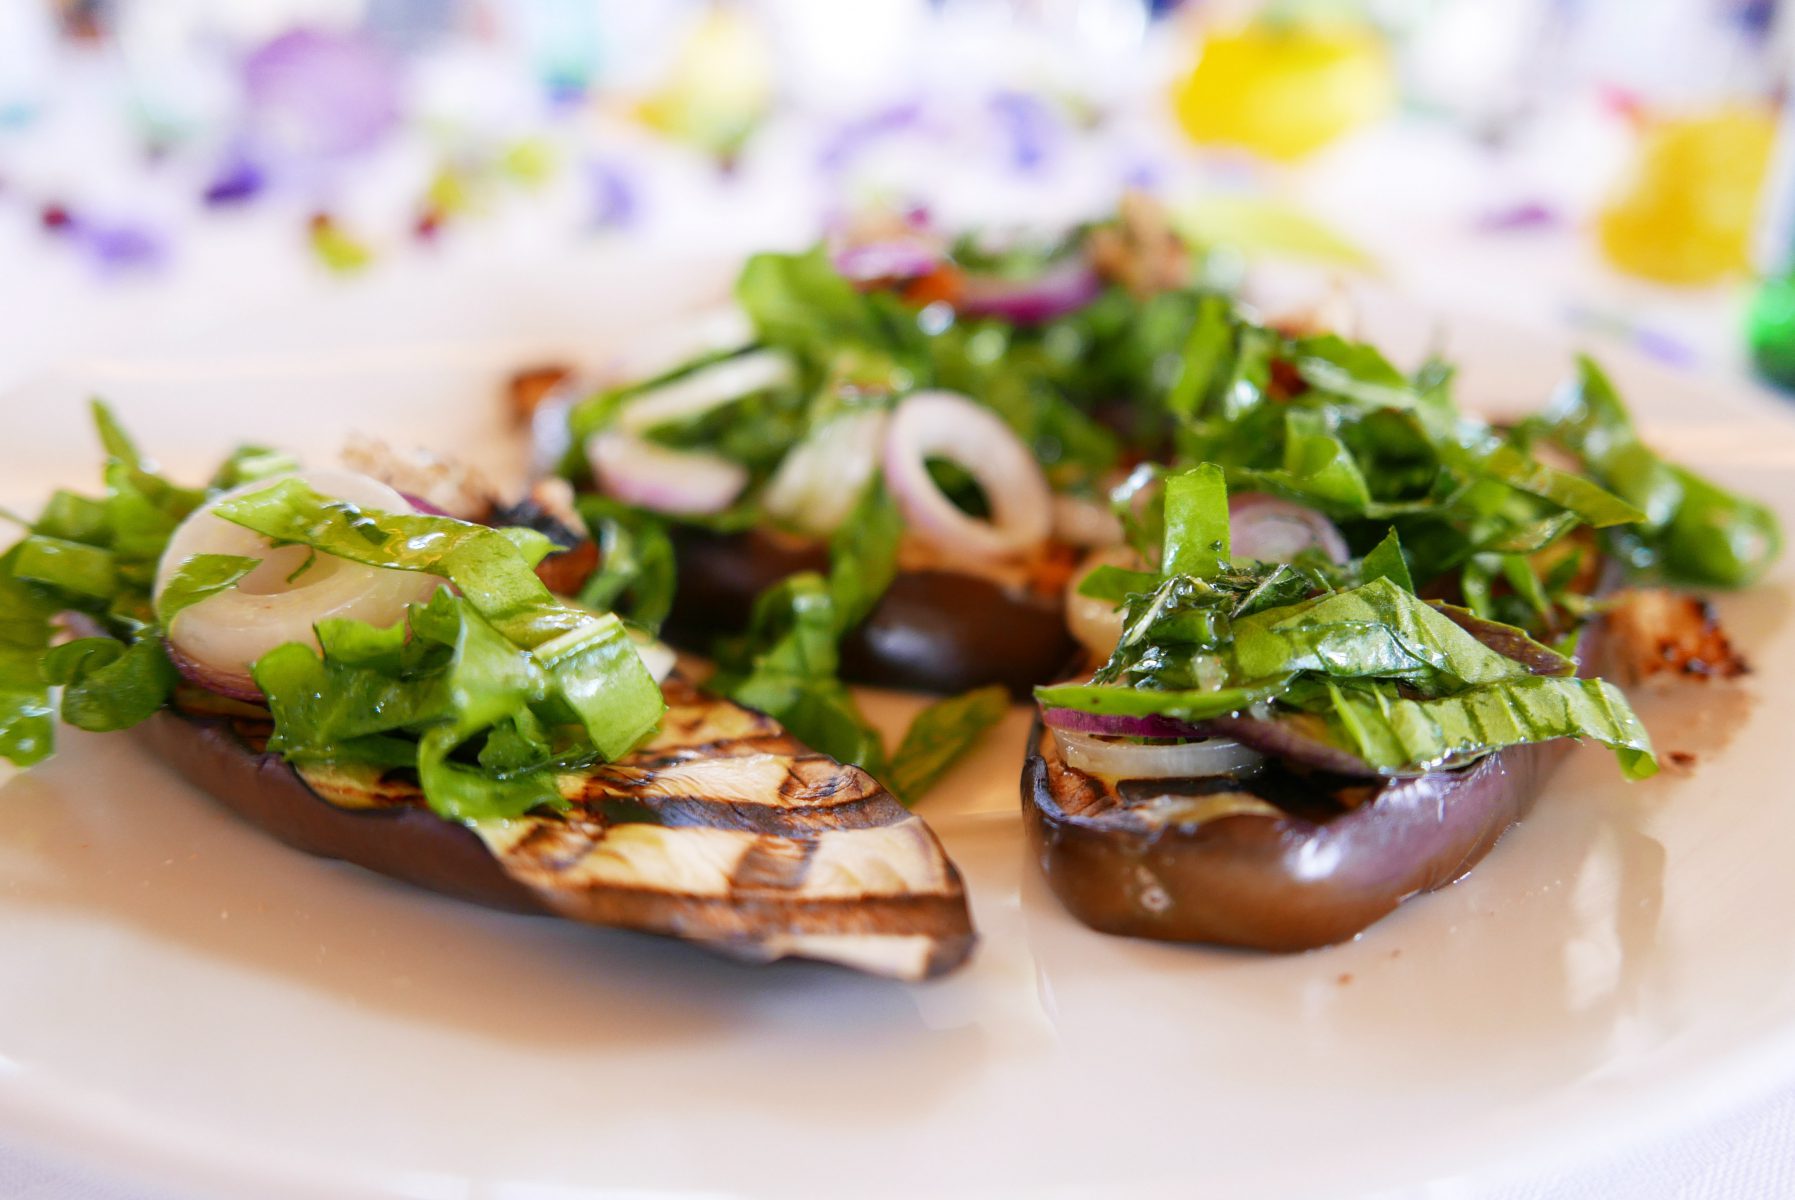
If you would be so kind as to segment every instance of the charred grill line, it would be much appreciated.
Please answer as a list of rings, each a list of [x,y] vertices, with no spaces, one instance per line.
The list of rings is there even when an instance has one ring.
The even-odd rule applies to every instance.
[[[808,809],[792,809],[766,804],[718,799],[694,795],[651,796],[632,795],[629,802],[646,811],[653,823],[674,827],[705,827],[787,837],[804,837],[827,830],[848,830],[878,828],[892,823],[885,809],[887,797],[860,797],[843,803]],[[586,811],[603,811],[606,799],[617,800],[616,795],[603,795],[575,800]]]
[[[802,888],[816,845],[815,841],[763,836],[759,838],[738,864],[730,879],[731,892],[741,889],[765,889],[794,891]]]

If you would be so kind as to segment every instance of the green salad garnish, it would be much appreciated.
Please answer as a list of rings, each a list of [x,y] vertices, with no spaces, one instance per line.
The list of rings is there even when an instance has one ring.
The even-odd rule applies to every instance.
[[[266,652],[251,668],[274,720],[269,749],[301,764],[363,764],[416,771],[429,805],[443,816],[468,820],[516,815],[539,805],[560,805],[556,774],[624,755],[656,729],[666,704],[620,617],[552,596],[533,571],[552,544],[530,528],[491,528],[440,516],[375,511],[320,495],[294,478],[216,504],[214,514],[283,544],[371,566],[436,576],[446,584],[387,629],[352,620],[324,620],[315,629],[318,647],[295,641]],[[197,554],[181,563],[151,605],[156,566],[177,525],[211,495],[265,475],[245,463],[290,471],[291,461],[254,448],[233,456],[208,490],[181,489],[145,462],[105,407],[95,404],[96,419],[107,452],[105,493],[96,499],[58,492],[21,542],[0,559],[0,755],[22,765],[41,760],[53,749],[51,688],[61,687],[60,715],[83,730],[116,730],[144,721],[167,704],[179,681],[163,633],[179,612],[237,584],[259,564],[253,557]],[[65,612],[81,613],[100,633],[55,645],[56,617]]]
[[[806,535],[802,521],[764,504],[769,479],[846,413],[888,409],[919,388],[956,390],[994,411],[1029,448],[1056,491],[1088,498],[1108,495],[1146,569],[1098,568],[1080,590],[1126,607],[1124,640],[1091,685],[1043,689],[1042,702],[1114,714],[1165,714],[1193,720],[1245,710],[1301,715],[1379,771],[1408,772],[1525,742],[1584,735],[1613,745],[1631,775],[1650,772],[1645,734],[1611,684],[1575,678],[1569,656],[1618,564],[1630,578],[1698,588],[1742,588],[1759,578],[1780,552],[1780,531],[1767,509],[1663,460],[1645,447],[1607,377],[1590,359],[1541,415],[1502,428],[1459,410],[1450,367],[1430,361],[1410,375],[1363,342],[1272,327],[1196,278],[1133,291],[1112,278],[1083,306],[1032,325],[965,313],[931,293],[843,278],[821,246],[801,254],[757,254],[740,274],[735,295],[753,330],[743,344],[586,399],[573,408],[567,475],[585,483],[584,439],[611,426],[635,398],[740,354],[781,354],[793,369],[786,380],[642,432],[653,443],[716,454],[745,468],[750,483],[727,511],[693,518],[634,512],[631,536],[657,548],[639,584],[614,571],[603,587],[662,596],[672,570],[659,538],[682,523],[716,531],[762,527]],[[830,572],[784,580],[759,598],[747,634],[719,647],[724,693],[777,715],[808,741],[878,770],[884,751],[839,679],[837,645],[890,586],[904,529],[875,475],[830,540]],[[1345,568],[1312,550],[1287,563],[1234,562],[1229,549],[1228,493],[1265,493],[1327,516],[1352,552]],[[1027,279],[1088,250],[1086,229],[1058,241],[988,253],[962,240],[942,270]],[[944,462],[935,480],[961,509],[977,514],[988,500]]]
[[[1612,747],[1629,778],[1642,778],[1656,771],[1649,739],[1621,693],[1607,681],[1575,678],[1576,663],[1512,627],[1496,627],[1468,612],[1454,620],[1450,606],[1418,597],[1395,566],[1404,559],[1394,534],[1354,567],[1302,570],[1287,564],[1233,560],[1229,553],[1227,495],[1220,466],[1206,463],[1166,479],[1161,573],[1097,580],[1098,587],[1138,583],[1124,598],[1121,642],[1089,683],[1037,688],[1041,705],[1103,714],[1164,716],[1195,722],[1246,711],[1274,719],[1281,713],[1320,717],[1330,741],[1383,773],[1409,774],[1456,765],[1504,746],[1586,736]]]

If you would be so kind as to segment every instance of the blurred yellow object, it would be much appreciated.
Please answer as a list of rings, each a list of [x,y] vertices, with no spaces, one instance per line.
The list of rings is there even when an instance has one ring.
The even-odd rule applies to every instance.
[[[1362,25],[1264,20],[1207,37],[1195,68],[1176,85],[1172,102],[1185,133],[1197,142],[1237,145],[1274,159],[1294,160],[1314,152],[1344,134],[1376,120],[1387,111],[1395,95],[1393,72],[1386,46],[1377,32]]]
[[[762,31],[749,15],[735,4],[715,3],[706,10],[682,41],[664,83],[639,103],[636,114],[645,124],[675,139],[690,143],[722,156],[734,155],[768,110],[773,94],[771,56]]]
[[[1614,266],[1629,273],[1668,284],[1697,285],[1717,282],[1749,268],[1749,249],[1776,130],[1775,116],[1767,110],[1731,105],[1705,114],[1656,121],[1645,130],[1632,176],[1616,200],[1599,215],[1597,229],[1602,251]]]
[[[1294,206],[1263,197],[1214,194],[1198,197],[1177,206],[1173,211],[1174,227],[1192,244],[1235,251],[1247,259],[1283,258],[1365,270],[1376,270],[1375,260],[1363,249],[1326,224]]]
[[[527,187],[539,187],[554,174],[557,164],[554,146],[544,137],[530,137],[513,142],[503,150],[499,160],[499,167],[508,176]]]

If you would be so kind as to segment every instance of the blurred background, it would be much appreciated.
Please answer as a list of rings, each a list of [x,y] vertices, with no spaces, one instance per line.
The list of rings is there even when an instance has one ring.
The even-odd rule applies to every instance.
[[[724,254],[803,242],[868,206],[920,207],[949,227],[1059,224],[1108,211],[1126,187],[1157,193],[1222,278],[1289,267],[1396,285],[1433,304],[1629,343],[1677,367],[1750,367],[1773,379],[1795,379],[1795,300],[1784,278],[1795,233],[1785,200],[1795,156],[1777,148],[1795,17],[1775,0],[752,0],[0,0],[0,299],[9,317],[0,370],[13,374],[51,356],[140,344],[287,297],[310,296],[425,263],[515,263],[632,245]]]

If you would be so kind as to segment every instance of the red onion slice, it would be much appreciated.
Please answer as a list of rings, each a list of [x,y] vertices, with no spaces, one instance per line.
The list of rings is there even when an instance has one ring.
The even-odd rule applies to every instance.
[[[676,515],[699,515],[719,512],[728,507],[746,487],[749,478],[746,468],[716,454],[676,450],[618,430],[608,430],[593,436],[586,445],[587,455],[600,491],[620,501],[657,512]]]
[[[254,704],[264,704],[264,695],[247,670],[237,671],[223,670],[206,664],[186,653],[172,639],[164,638],[165,646],[172,664],[184,679],[202,689],[232,699]]]
[[[400,495],[412,509],[421,514],[426,515],[444,517],[451,516],[446,511],[426,499],[408,492],[400,491]]]
[[[1230,738],[1280,761],[1351,777],[1378,778],[1383,774],[1355,753],[1337,745],[1322,735],[1319,718],[1291,714],[1273,718],[1245,716],[1217,718],[1199,723],[1199,729],[1210,735]]]
[[[1304,550],[1319,549],[1334,563],[1343,564],[1349,560],[1350,552],[1340,532],[1328,518],[1313,509],[1281,498],[1260,493],[1241,493],[1229,497],[1232,553],[1235,557],[1273,563],[1288,563]]]
[[[907,396],[892,413],[883,456],[884,477],[912,532],[931,543],[947,557],[978,561],[1026,556],[1049,537],[1052,492],[1031,451],[996,414],[962,395],[945,391],[923,391]],[[980,520],[960,510],[937,486],[926,465],[931,458],[949,459],[969,472],[985,493],[992,511],[991,520]]]
[[[1091,713],[1076,709],[1055,707],[1044,709],[1042,715],[1043,723],[1053,729],[1113,736],[1177,739],[1201,738],[1211,735],[1199,725],[1159,715],[1135,716]]]
[[[957,309],[966,315],[998,317],[1018,325],[1038,325],[1079,310],[1094,300],[1102,291],[1102,281],[1092,267],[1082,259],[1073,259],[1053,266],[1030,280],[1018,281],[986,276],[967,276]]]

